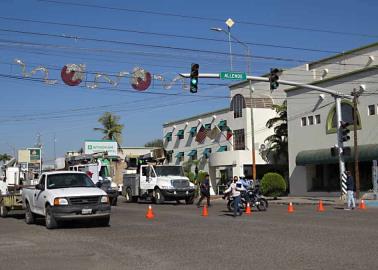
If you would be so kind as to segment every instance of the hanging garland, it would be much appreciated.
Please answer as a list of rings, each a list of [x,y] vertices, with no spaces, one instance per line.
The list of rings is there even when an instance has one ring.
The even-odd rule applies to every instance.
[[[169,90],[176,84],[181,84],[183,90],[189,89],[185,79],[179,75],[170,80],[168,80],[165,76],[157,74],[153,76],[151,73],[140,67],[134,67],[132,72],[124,71],[120,71],[115,76],[100,72],[95,73],[94,77],[92,82],[86,84],[86,87],[93,89],[97,88],[101,80],[109,84],[113,87],[118,87],[122,79],[128,76],[131,86],[138,91],[145,91],[151,86],[152,80],[161,81],[164,89]],[[64,83],[69,86],[77,86],[81,84],[85,77],[86,71],[86,64],[66,64],[61,70],[61,78]],[[26,71],[26,65],[21,59],[15,59],[14,62],[21,66],[21,73],[23,77],[31,77],[38,72],[42,72],[44,75],[43,79],[44,83],[51,85],[55,84],[59,81],[49,79],[49,70],[42,66],[38,66],[29,72]]]

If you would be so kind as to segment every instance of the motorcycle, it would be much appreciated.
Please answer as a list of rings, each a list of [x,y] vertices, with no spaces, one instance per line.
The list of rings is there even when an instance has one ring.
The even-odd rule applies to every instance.
[[[239,209],[245,210],[247,206],[247,203],[249,203],[251,208],[252,207],[256,207],[259,211],[266,211],[268,207],[268,202],[261,194],[258,187],[253,188],[255,189],[249,189],[246,191],[241,192],[241,198],[240,202]],[[229,195],[228,200],[227,207],[229,211],[233,212],[234,208],[234,203],[233,198]]]

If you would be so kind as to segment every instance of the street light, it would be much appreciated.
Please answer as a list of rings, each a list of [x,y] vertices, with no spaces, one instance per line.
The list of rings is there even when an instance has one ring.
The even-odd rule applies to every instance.
[[[231,42],[231,38],[246,48],[247,52],[247,73],[250,74],[250,64],[251,58],[250,49],[248,45],[238,39],[230,33],[230,29],[233,24],[233,21],[230,27],[228,23],[232,19],[229,19],[225,22],[228,26],[228,31],[223,30],[225,29],[219,28],[211,28],[210,30],[216,31],[218,32],[222,32],[228,35],[229,41],[230,52],[230,56],[231,72],[232,70],[232,59]],[[251,124],[252,152],[252,174],[254,182],[256,181],[256,165],[255,148],[254,127],[254,118],[253,109],[252,96],[253,90],[251,82],[251,80],[248,80],[249,82],[250,97],[251,103]]]

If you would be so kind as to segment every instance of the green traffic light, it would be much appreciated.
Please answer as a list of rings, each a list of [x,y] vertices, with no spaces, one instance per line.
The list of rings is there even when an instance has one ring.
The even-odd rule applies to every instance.
[[[193,78],[191,81],[192,84],[197,84],[197,79]]]

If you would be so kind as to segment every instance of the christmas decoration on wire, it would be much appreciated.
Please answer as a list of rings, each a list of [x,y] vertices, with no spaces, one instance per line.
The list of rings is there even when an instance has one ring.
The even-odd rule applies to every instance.
[[[32,77],[32,76],[38,72],[42,72],[44,75],[43,79],[44,83],[51,85],[56,84],[57,82],[57,80],[50,80],[49,77],[49,73],[48,69],[42,66],[38,66],[30,71],[31,72],[26,72],[26,65],[22,60],[18,59],[14,59],[14,62],[19,65],[21,66],[22,72],[22,76],[26,78]]]
[[[84,78],[85,74],[85,67],[87,67],[83,64],[67,64],[62,68],[61,73],[61,77],[63,81],[66,85],[72,86],[76,86],[80,84]]]
[[[171,89],[176,84],[181,84],[183,90],[188,90],[189,88],[184,78],[179,75],[170,80],[165,76],[160,74],[152,75],[151,73],[140,67],[135,67],[131,72],[125,71],[121,71],[114,75],[101,72],[94,73],[93,82],[91,81],[86,84],[86,87],[93,89],[98,88],[101,81],[109,84],[113,87],[118,87],[121,81],[124,77],[128,77],[131,85],[136,91],[145,91],[151,86],[152,80],[161,81],[162,83],[162,87],[167,90]],[[61,79],[66,85],[73,86],[77,86],[82,83],[87,73],[85,64],[66,64],[61,70]],[[56,84],[58,80],[49,80],[49,70],[43,66],[39,66],[33,69],[29,72],[26,72],[26,65],[21,59],[14,59],[15,63],[21,66],[22,70],[22,77],[32,77],[37,72],[42,72],[44,75],[43,81],[47,84]]]

